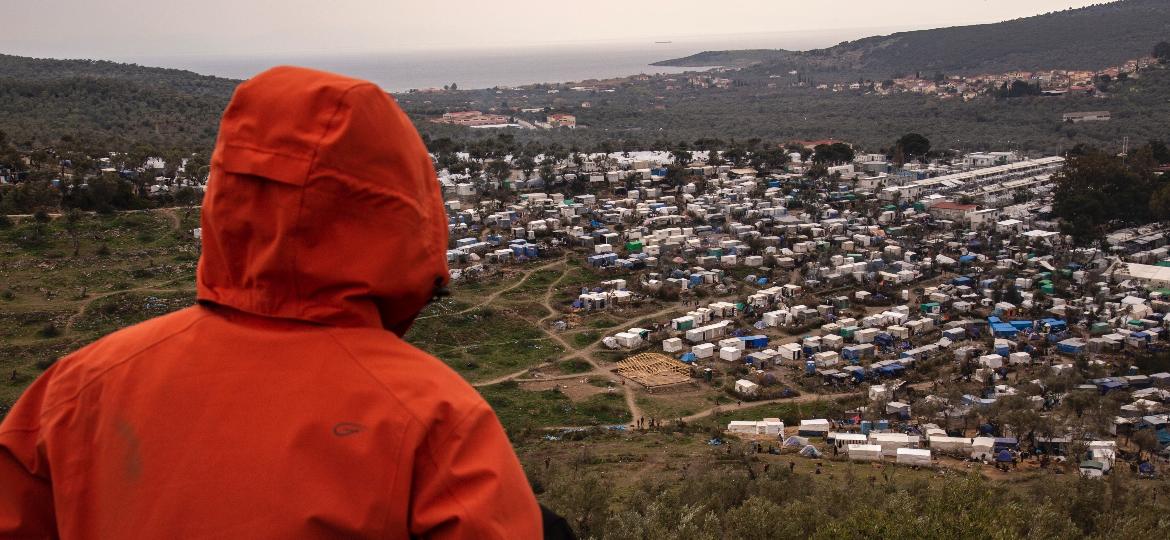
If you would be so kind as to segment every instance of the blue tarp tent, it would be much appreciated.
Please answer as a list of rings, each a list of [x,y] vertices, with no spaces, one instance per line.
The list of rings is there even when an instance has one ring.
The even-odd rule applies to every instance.
[[[1056,319],[1048,318],[1042,320],[1041,323],[1042,330],[1046,332],[1062,332],[1068,330],[1067,322],[1062,320]]]
[[[744,341],[747,348],[760,349],[767,347],[770,339],[764,335],[753,335],[738,338],[743,341]]]
[[[1008,323],[1009,324],[1018,330],[1031,330],[1034,326],[1034,322],[1030,320],[1013,320]]]
[[[900,364],[892,364],[883,366],[877,370],[884,376],[896,376],[900,374],[905,371],[905,367]]]
[[[1082,340],[1074,338],[1071,338],[1058,342],[1058,352],[1065,354],[1079,354],[1085,351],[1086,343]]]
[[[991,326],[992,332],[995,337],[1012,339],[1016,337],[1018,333],[1018,329],[1013,325],[1006,323],[993,323]]]

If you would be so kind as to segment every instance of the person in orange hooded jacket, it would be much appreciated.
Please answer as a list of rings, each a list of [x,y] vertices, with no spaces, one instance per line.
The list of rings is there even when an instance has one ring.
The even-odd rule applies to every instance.
[[[26,391],[0,426],[0,537],[121,538],[535,538],[541,536],[541,513],[517,459],[493,411],[473,389],[445,365],[401,340],[420,311],[450,279],[446,264],[447,220],[431,160],[410,121],[385,92],[367,82],[300,68],[280,66],[239,85],[222,119],[202,214],[202,252],[197,275],[197,305],[112,334],[58,361]]]

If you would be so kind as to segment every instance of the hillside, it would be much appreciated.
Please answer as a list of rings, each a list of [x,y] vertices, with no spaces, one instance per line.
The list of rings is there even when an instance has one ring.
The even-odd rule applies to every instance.
[[[917,72],[943,72],[949,74],[970,74],[1038,69],[1096,69],[1114,65],[1149,53],[1154,44],[1170,38],[1170,3],[1163,0],[1123,0],[1116,2],[997,23],[897,33],[842,43],[830,48],[807,51],[708,51],[684,58],[664,61],[654,65],[689,67],[755,64],[768,68],[840,73],[845,78],[867,77],[881,78]]]
[[[142,145],[157,148],[205,148],[214,143],[218,119],[238,81],[201,75],[192,72],[103,61],[40,59],[0,55],[0,128],[10,140],[27,147],[58,145],[63,141],[97,150]]]

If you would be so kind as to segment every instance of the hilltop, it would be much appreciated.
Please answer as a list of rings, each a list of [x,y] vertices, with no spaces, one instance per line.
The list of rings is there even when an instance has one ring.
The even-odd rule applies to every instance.
[[[156,148],[191,147],[210,147],[214,142],[219,117],[239,81],[174,69],[148,67],[107,61],[42,59],[0,55],[0,128],[13,142],[30,147],[52,146],[64,143],[103,149],[144,145]]]
[[[941,72],[949,74],[971,74],[1017,70],[1054,69],[1099,69],[1148,54],[1152,45],[1170,37],[1170,3],[1163,0],[1122,0],[1117,2],[1056,12],[998,23],[903,32],[842,43],[829,48],[805,51],[771,50],[709,51],[683,58],[663,61],[654,65],[680,67],[731,66],[740,67],[752,65],[773,69],[813,71],[824,76],[834,73],[845,79],[858,77],[883,78],[919,72]]]

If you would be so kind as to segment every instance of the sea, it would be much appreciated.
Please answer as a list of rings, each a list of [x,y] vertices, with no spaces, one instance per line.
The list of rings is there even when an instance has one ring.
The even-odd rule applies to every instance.
[[[676,73],[697,69],[651,66],[656,62],[683,57],[709,50],[772,48],[803,50],[827,47],[845,41],[876,34],[911,29],[884,27],[652,39],[624,42],[609,41],[562,43],[505,47],[499,46],[456,49],[361,52],[347,51],[302,51],[271,54],[223,55],[180,54],[162,56],[130,56],[111,59],[149,66],[184,69],[207,75],[244,79],[275,65],[297,65],[335,72],[372,81],[391,92],[404,92],[413,89],[439,88],[453,84],[463,89],[509,87],[546,82],[570,82],[645,74]]]

